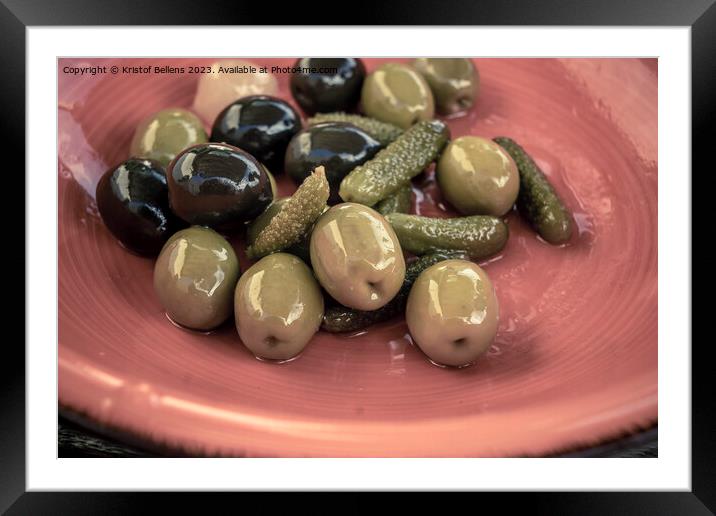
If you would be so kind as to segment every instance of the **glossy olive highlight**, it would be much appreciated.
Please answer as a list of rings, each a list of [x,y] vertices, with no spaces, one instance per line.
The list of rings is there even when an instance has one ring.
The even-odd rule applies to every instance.
[[[243,223],[256,217],[270,204],[273,198],[271,182],[266,170],[255,158],[246,152],[230,145],[209,143],[185,149],[167,168],[167,176],[171,208],[178,216],[192,224],[205,225],[224,230],[233,230],[239,228]]]
[[[250,96],[239,99],[225,107],[215,120],[212,128],[210,140],[214,142],[222,142],[241,148],[253,156],[275,174],[283,173],[283,161],[286,148],[291,139],[302,127],[300,116],[286,101],[270,96]]]
[[[479,73],[472,60],[467,58],[416,58],[412,64],[413,68],[426,79],[434,96],[437,112],[444,115],[449,115],[464,112],[473,107],[479,91]]]
[[[178,108],[170,108],[158,112],[150,116],[141,122],[136,129],[130,147],[130,156],[154,159],[166,167],[182,150],[193,145],[207,142],[207,135],[200,119],[192,113],[184,109]]]
[[[447,260],[432,266],[421,273],[411,289],[406,308],[406,320],[411,336],[424,353],[438,364],[457,366],[470,364],[487,351],[497,332],[499,317],[498,302],[489,278],[483,269],[471,262],[463,260]]]
[[[362,310],[375,310],[387,304],[399,291],[405,275],[405,262],[400,244],[392,228],[378,212],[362,205],[351,203],[343,203],[332,207],[318,219],[311,235],[310,248],[311,262],[319,282],[333,298],[345,306]]]
[[[103,221],[112,234],[126,247],[134,252],[145,255],[156,255],[170,235],[185,225],[170,210],[168,200],[168,191],[164,170],[158,163],[151,160],[132,158],[108,170],[99,181],[96,190],[97,207]]]
[[[474,136],[463,136],[450,142],[439,159],[436,170],[436,176],[445,199],[464,215],[487,215],[502,216],[512,208],[518,196],[520,185],[520,178],[516,164],[506,151],[491,140]]]
[[[363,112],[370,117],[393,124],[404,129],[420,121],[433,119],[434,113],[434,101],[432,93],[428,84],[423,77],[408,65],[397,63],[386,63],[367,76],[362,89],[361,100]]]
[[[287,174],[298,184],[311,174],[313,170],[322,165],[331,189],[331,195],[330,200],[334,203],[339,201],[338,191],[342,180],[350,171],[374,157],[382,147],[380,143],[366,132],[350,124],[344,123],[330,122],[315,125],[304,129],[294,136],[286,150],[285,165]]]
[[[291,359],[302,351],[319,328],[323,317],[324,303],[320,288],[309,268],[305,263],[295,256],[284,253],[275,253],[261,259],[244,273],[236,286],[234,304],[236,327],[243,344],[258,357],[277,360]]]
[[[154,270],[154,288],[160,302],[171,319],[177,323],[188,328],[200,330],[207,330],[217,327],[231,315],[232,311],[234,289],[240,273],[238,260],[232,247],[223,237],[211,229],[202,227],[192,227],[178,232],[169,239],[157,259]]]
[[[294,63],[294,67],[298,70],[291,75],[290,84],[291,93],[298,104],[306,114],[312,115],[318,112],[350,111],[355,108],[360,98],[361,89],[365,76],[365,68],[361,59],[351,58],[301,58]]]

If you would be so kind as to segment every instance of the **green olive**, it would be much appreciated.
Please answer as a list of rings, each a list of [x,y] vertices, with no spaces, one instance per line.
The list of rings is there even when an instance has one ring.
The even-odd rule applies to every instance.
[[[222,236],[208,228],[196,226],[175,233],[165,244],[157,260],[154,270],[154,289],[168,316],[177,323],[188,328],[200,330],[208,330],[217,327],[231,315],[234,289],[240,273],[238,260],[232,247]]]
[[[363,85],[361,96],[362,111],[368,116],[406,129],[418,121],[429,120],[434,117],[434,99],[429,86],[423,77],[410,67],[406,65],[397,63],[386,63],[367,76]]]
[[[466,111],[472,107],[479,91],[479,74],[471,59],[464,58],[418,58],[413,61],[412,65],[427,81],[434,96],[437,112],[441,114],[448,115]]]
[[[395,233],[384,217],[374,210],[362,205],[351,203],[342,203],[334,206],[322,215],[315,224],[311,237],[310,246],[311,263],[319,282],[334,299],[348,307],[366,311],[375,310],[387,304],[398,292],[402,285],[405,274],[405,263],[401,247]]]
[[[284,253],[274,253],[259,260],[242,275],[236,287],[234,298],[234,307],[237,330],[244,345],[258,357],[277,360],[287,360],[299,354],[318,330],[322,321],[324,309],[324,301],[319,286],[309,268],[303,261],[292,255]]]
[[[449,143],[438,161],[436,172],[438,182],[445,199],[464,215],[485,215],[502,216],[512,208],[519,194],[520,179],[516,164],[507,152],[491,140],[474,136],[463,136]]]
[[[165,167],[183,150],[193,145],[207,142],[208,138],[201,121],[197,116],[186,110],[178,108],[170,108],[158,112],[143,120],[136,129],[130,147],[130,156],[153,159],[158,161]]]
[[[486,273],[476,264],[463,260],[446,260],[438,263],[423,271],[414,284],[408,298],[406,310],[406,320],[411,336],[423,352],[433,361],[439,364],[458,366],[470,364],[487,351],[497,332],[499,315],[498,302],[492,285]]]

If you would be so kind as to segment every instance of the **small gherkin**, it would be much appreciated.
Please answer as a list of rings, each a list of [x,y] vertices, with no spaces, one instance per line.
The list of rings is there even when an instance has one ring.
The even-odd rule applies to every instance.
[[[341,182],[339,194],[344,201],[372,206],[398,191],[436,159],[448,141],[450,133],[446,124],[438,119],[416,123],[372,159],[352,170]]]
[[[246,248],[247,256],[251,259],[256,259],[288,248],[300,242],[326,208],[330,190],[323,166],[318,166],[308,178],[306,178],[293,195],[282,203],[278,212],[260,232],[253,242]]]
[[[246,246],[251,246],[273,218],[280,212],[281,208],[291,197],[284,197],[286,198],[275,199],[273,203],[260,215],[249,224],[246,231]],[[309,251],[310,237],[311,230],[309,229],[298,242],[282,250],[282,252],[292,254],[300,258],[305,262],[310,263]]]
[[[374,209],[385,216],[391,213],[407,213],[410,211],[412,198],[412,191],[411,184],[409,183],[402,187],[395,193],[379,202]]]
[[[399,240],[403,250],[417,255],[421,255],[439,250],[463,250],[473,259],[481,259],[496,254],[504,248],[508,240],[509,232],[507,224],[498,217],[483,215],[449,218],[437,218],[397,213],[393,213],[386,216],[386,220],[391,224]]]
[[[542,171],[525,150],[512,139],[505,137],[497,137],[492,140],[506,150],[516,163],[520,178],[520,188],[517,203],[518,210],[545,241],[555,245],[566,243],[570,239],[572,231],[572,219],[569,212]]]
[[[353,114],[348,114],[341,112],[327,113],[317,114],[307,120],[307,125],[310,126],[325,122],[342,122],[349,123],[368,133],[384,146],[385,146],[397,139],[403,132],[401,128],[389,123],[379,121],[375,119]]]

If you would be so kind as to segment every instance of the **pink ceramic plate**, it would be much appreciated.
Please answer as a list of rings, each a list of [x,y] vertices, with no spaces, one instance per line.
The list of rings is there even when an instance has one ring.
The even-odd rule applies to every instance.
[[[146,115],[169,106],[191,107],[198,75],[178,74],[70,76],[61,72],[67,64],[115,64],[109,60],[60,60],[59,90],[59,406],[105,426],[152,443],[195,454],[246,456],[507,456],[540,455],[599,442],[657,422],[657,69],[655,60],[476,59],[482,81],[479,105],[466,116],[448,121],[453,135],[512,136],[531,152],[574,213],[578,229],[569,245],[559,248],[542,243],[514,212],[507,217],[512,237],[501,255],[484,264],[497,290],[502,314],[498,336],[488,354],[471,368],[449,369],[434,367],[412,343],[402,319],[376,326],[359,335],[337,336],[319,332],[299,359],[280,365],[260,362],[243,348],[231,323],[209,336],[184,331],[169,323],[152,289],[152,260],[132,255],[119,246],[99,220],[93,200],[95,183],[107,167],[126,159],[134,126]],[[431,215],[449,214],[430,178],[416,183],[415,211]],[[180,66],[212,60],[151,60],[144,64]],[[285,76],[280,76],[280,96],[291,101]],[[280,183],[281,194],[289,194],[294,187],[285,177]],[[293,59],[257,60],[260,64],[291,64]],[[370,72],[380,60],[365,60]]]

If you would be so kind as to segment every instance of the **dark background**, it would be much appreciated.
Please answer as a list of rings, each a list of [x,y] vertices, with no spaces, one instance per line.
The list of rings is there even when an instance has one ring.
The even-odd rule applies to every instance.
[[[245,25],[319,24],[472,25],[675,25],[692,26],[692,170],[703,171],[699,178],[705,180],[714,166],[710,153],[716,97],[716,11],[711,0],[605,0],[544,0],[537,2],[511,0],[439,1],[362,1],[356,4],[318,1],[287,3],[225,1],[155,0],[96,1],[0,0],[0,70],[2,74],[2,124],[3,160],[4,212],[11,216],[6,231],[6,280],[3,285],[12,298],[6,298],[5,309],[25,310],[24,285],[18,273],[25,265],[24,227],[16,222],[24,209],[25,190],[23,178],[24,160],[25,25],[145,25],[220,24]],[[539,514],[713,514],[707,507],[716,508],[716,431],[714,420],[716,406],[709,393],[715,390],[709,340],[693,346],[692,455],[692,493],[658,493],[480,494],[469,497],[474,509],[497,505],[500,512],[517,510]],[[0,379],[0,512],[13,505],[8,514],[128,514],[154,512],[150,502],[161,502],[164,511],[176,507],[186,512],[207,512],[207,497],[178,494],[162,495],[25,493],[25,369],[24,350],[12,314],[8,314]],[[313,509],[312,514],[333,513],[340,506],[342,513],[359,514],[376,510],[375,498],[352,495],[348,503],[337,505],[334,497],[321,494],[292,497],[290,508],[294,513],[302,501]],[[253,501],[227,494],[219,498],[236,512]],[[413,494],[410,498],[425,507],[424,496]],[[696,191],[703,195],[711,190],[705,187]],[[272,512],[271,507],[251,512]],[[708,239],[694,241],[702,246]],[[689,342],[668,344],[686,346]],[[453,503],[459,495],[450,495]]]

